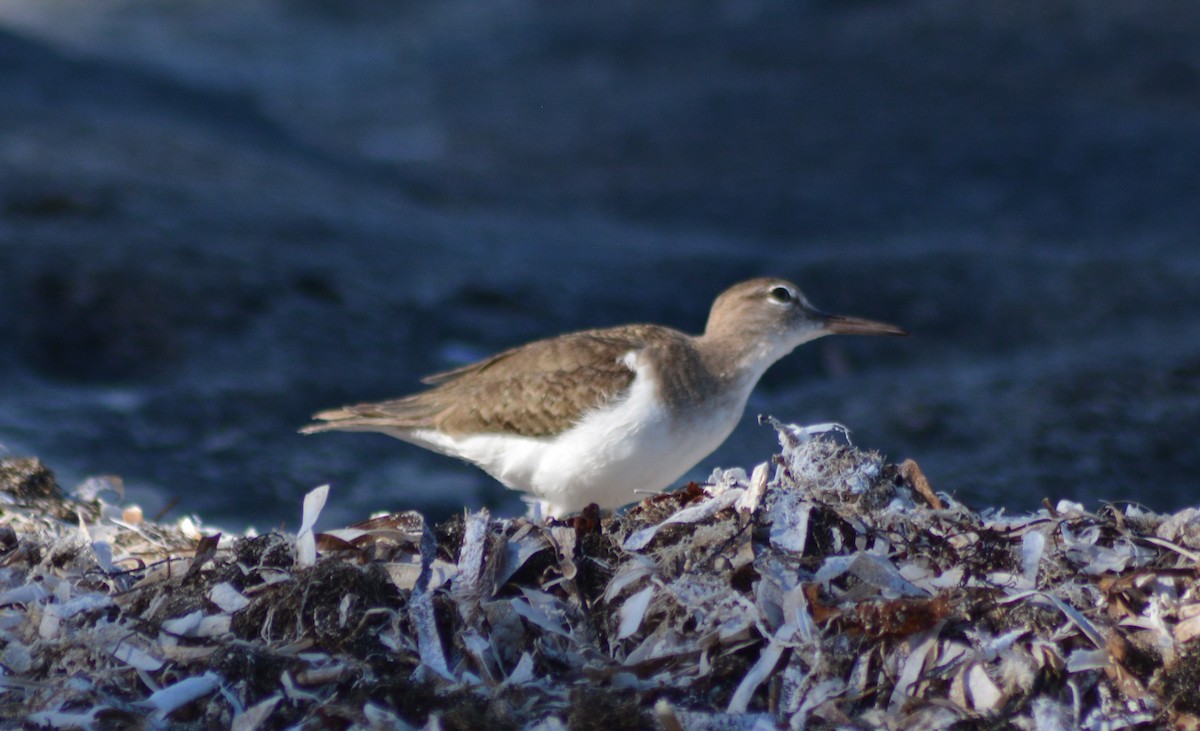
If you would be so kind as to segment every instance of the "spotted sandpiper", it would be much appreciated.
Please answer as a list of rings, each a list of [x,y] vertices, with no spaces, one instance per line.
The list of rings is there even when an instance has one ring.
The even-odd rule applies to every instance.
[[[349,406],[318,413],[302,433],[336,430],[381,432],[419,446],[475,464],[509,488],[522,491],[548,516],[561,517],[596,502],[603,510],[618,507],[665,488],[718,447],[738,424],[750,393],[767,368],[801,344],[828,334],[905,335],[905,330],[882,322],[823,313],[811,306],[795,284],[778,278],[759,278],[737,284],[716,297],[703,335],[693,336],[659,325],[631,325],[583,331],[528,343],[472,364],[422,379],[434,388],[394,400]]]

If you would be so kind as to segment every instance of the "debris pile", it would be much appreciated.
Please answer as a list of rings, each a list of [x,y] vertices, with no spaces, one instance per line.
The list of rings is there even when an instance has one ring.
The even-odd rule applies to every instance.
[[[969,509],[945,494],[934,494],[913,461],[898,466],[813,429],[775,423],[783,452],[752,471],[717,470],[708,483],[653,497],[611,519],[592,513],[550,525],[476,512],[433,526],[416,513],[389,514],[343,530],[312,532],[327,491],[309,494],[299,535],[209,535],[192,520],[159,525],[109,503],[105,480],[86,482],[73,498],[63,495],[37,460],[5,459],[0,471],[0,720],[50,728],[258,728],[603,729],[941,728],[1099,729],[1200,726],[1200,590],[1200,510],[1162,516],[1128,504],[1091,511],[1064,501],[1023,517]]]

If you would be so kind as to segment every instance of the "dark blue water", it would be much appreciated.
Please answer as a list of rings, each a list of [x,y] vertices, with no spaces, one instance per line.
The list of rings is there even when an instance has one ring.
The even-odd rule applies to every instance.
[[[609,3],[595,9],[541,4],[397,6],[311,2],[197,8],[101,3],[64,14],[40,3],[9,3],[0,13],[0,405],[0,450],[41,456],[68,486],[90,474],[118,474],[148,513],[193,514],[227,527],[297,525],[302,493],[330,481],[329,524],[412,506],[442,515],[466,505],[520,511],[514,498],[475,470],[378,435],[296,435],[313,410],[406,394],[425,375],[530,339],[584,327],[653,320],[697,332],[714,294],[741,277],[771,273],[794,278],[823,309],[894,321],[915,333],[909,340],[829,339],[805,347],[767,373],[736,435],[692,475],[767,460],[776,442],[753,413],[804,423],[842,421],[860,444],[921,463],[935,486],[976,504],[1031,509],[1043,499],[1136,500],[1160,511],[1196,502],[1200,427],[1200,61],[1194,41],[1200,7],[1100,2],[1047,8],[996,3],[946,10],[942,3]]]

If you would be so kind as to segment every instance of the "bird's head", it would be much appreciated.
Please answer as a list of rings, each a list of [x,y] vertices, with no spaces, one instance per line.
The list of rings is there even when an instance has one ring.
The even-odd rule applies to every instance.
[[[713,303],[704,336],[732,343],[744,343],[748,349],[762,349],[761,357],[773,362],[803,343],[831,334],[878,335],[908,335],[906,331],[894,325],[856,317],[828,314],[813,307],[795,284],[780,278],[759,278],[737,284],[722,293]]]

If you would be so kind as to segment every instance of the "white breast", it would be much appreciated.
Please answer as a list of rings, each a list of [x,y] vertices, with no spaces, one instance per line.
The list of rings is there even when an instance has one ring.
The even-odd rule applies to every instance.
[[[568,431],[554,437],[540,438],[492,434],[452,437],[428,429],[397,436],[474,463],[511,489],[521,490],[542,503],[544,513],[555,517],[579,510],[593,502],[606,509],[628,504],[669,486],[722,443],[737,424],[754,381],[717,403],[707,404],[684,416],[667,409],[657,396],[657,385],[636,353],[628,353],[623,360],[637,373],[627,397],[590,415]]]

